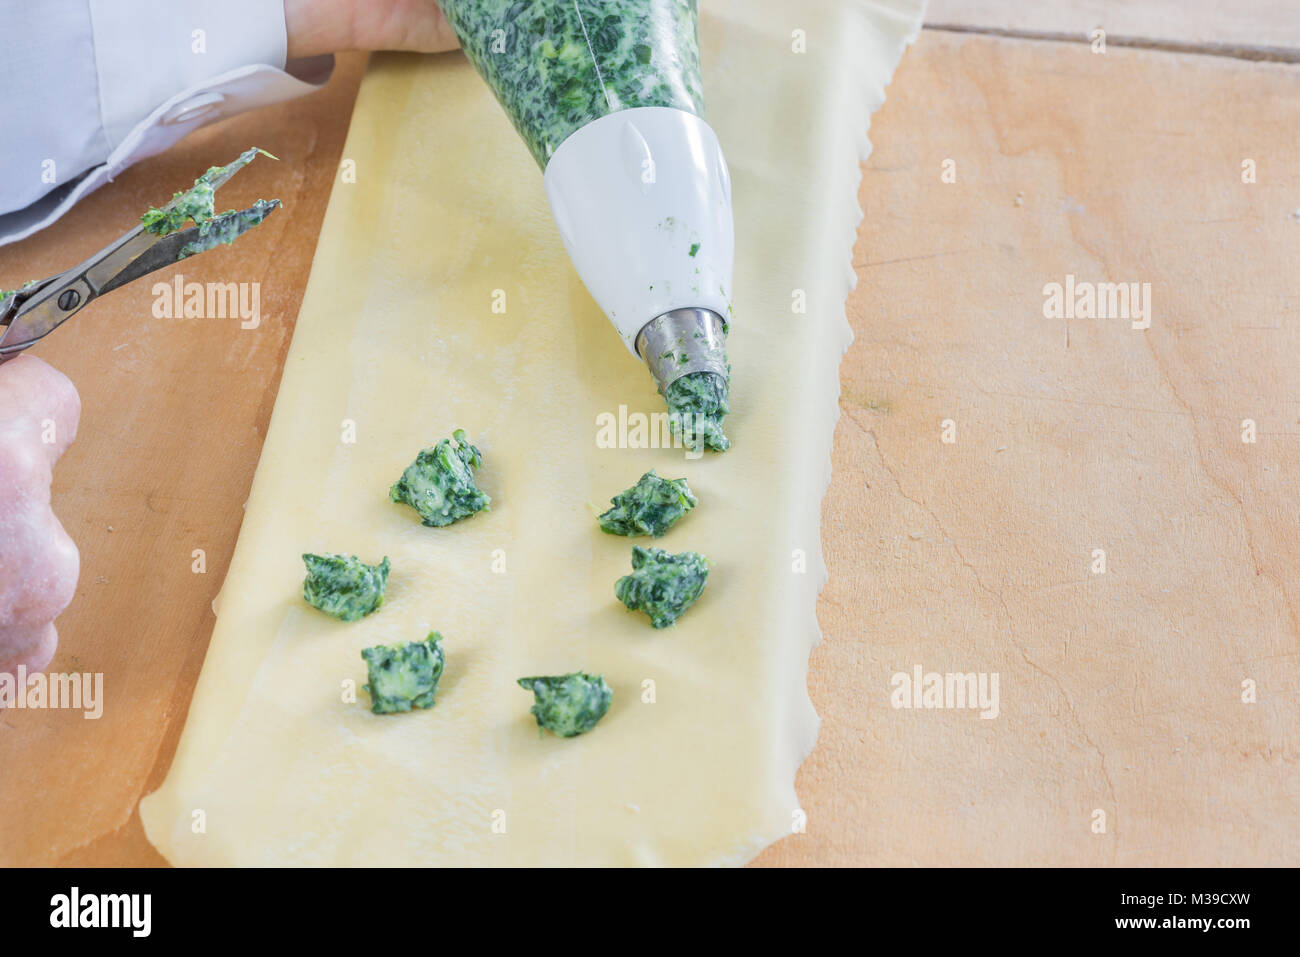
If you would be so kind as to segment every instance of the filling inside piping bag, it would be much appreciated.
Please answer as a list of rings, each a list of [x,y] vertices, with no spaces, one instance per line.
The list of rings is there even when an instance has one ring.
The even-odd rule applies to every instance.
[[[672,107],[703,116],[703,99],[698,42],[698,0],[438,0],[468,59],[488,82],[542,170],[564,139],[596,118],[621,110],[639,107]]]

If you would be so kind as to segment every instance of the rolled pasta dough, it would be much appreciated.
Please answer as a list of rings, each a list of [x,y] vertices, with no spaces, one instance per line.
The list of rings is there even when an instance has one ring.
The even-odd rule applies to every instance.
[[[837,366],[851,336],[844,315],[866,126],[903,47],[919,27],[923,4],[908,2],[734,0],[703,4],[701,38],[709,116],[730,160],[738,230],[730,452],[690,459],[681,450],[600,447],[597,420],[663,410],[649,374],[633,360],[572,272],[549,214],[535,163],[481,80],[460,56],[376,55],[362,86],[344,156],[355,161],[356,182],[335,186],[203,671],[167,781],[140,804],[147,836],[173,864],[742,864],[799,820],[794,772],[815,741],[817,720],[804,688],[809,652],[818,637],[814,603],[824,578],[818,530],[838,395]],[[594,514],[649,468],[688,479],[701,505],[657,544],[674,551],[701,550],[716,562],[705,594],[674,627],[656,632],[615,600],[612,583],[629,569],[630,542],[600,532]],[[460,426],[484,452],[478,479],[493,508],[448,528],[427,528],[386,494],[416,451]],[[418,640],[434,628],[445,636],[446,668],[432,710],[374,716],[363,691],[362,647]],[[344,625],[300,602],[302,551],[391,556],[386,604],[364,620]],[[518,676],[578,671],[603,674],[615,692],[611,710],[592,732],[570,740],[539,734]],[[340,441],[345,419],[355,424],[356,442]],[[791,310],[794,291],[802,290],[807,312]]]

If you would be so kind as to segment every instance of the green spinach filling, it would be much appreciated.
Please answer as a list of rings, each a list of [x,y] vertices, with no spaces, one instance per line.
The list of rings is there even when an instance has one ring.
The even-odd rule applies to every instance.
[[[655,629],[670,626],[699,598],[705,587],[709,572],[709,560],[695,551],[672,554],[660,548],[633,546],[632,573],[619,579],[614,587],[616,595],[630,611],[645,611]]]
[[[228,166],[210,168],[196,180],[191,188],[174,194],[172,201],[163,208],[151,207],[141,218],[144,230],[160,236],[166,236],[182,228],[191,220],[198,228],[198,237],[181,247],[177,260],[209,250],[220,244],[230,244],[242,234],[262,222],[269,212],[280,205],[280,200],[265,201],[260,199],[248,210],[232,210],[219,214],[215,213],[215,180],[228,172],[234,172],[246,165],[259,154],[275,159],[271,154],[257,148],[250,148]]]
[[[519,686],[534,692],[535,702],[531,709],[539,728],[549,730],[560,737],[572,737],[590,731],[607,712],[612,700],[612,691],[601,675],[590,675],[579,671],[568,675],[518,678]]]
[[[685,479],[663,479],[652,469],[643,475],[634,486],[611,498],[612,507],[597,518],[601,528],[607,533],[632,537],[642,535],[660,537],[675,523],[699,503]]]
[[[442,635],[431,631],[424,641],[391,646],[380,645],[364,649],[361,654],[367,665],[369,682],[362,687],[372,698],[371,711],[376,714],[407,712],[415,708],[430,708],[434,706],[437,688],[444,669],[445,659],[441,645]]]
[[[36,284],[37,280],[29,280],[17,289],[8,291],[0,290],[0,303],[11,296],[20,291]]]
[[[319,555],[307,553],[301,556],[308,572],[303,587],[303,597],[311,605],[328,614],[347,622],[355,621],[375,611],[382,605],[390,566],[387,556],[379,565],[367,565],[354,556],[338,554]]]
[[[263,221],[269,213],[280,205],[280,200],[265,201],[258,199],[253,206],[245,210],[232,210],[218,215],[209,220],[200,227],[198,237],[182,246],[178,253],[178,260],[210,250],[221,244],[231,245],[240,236]]]
[[[664,394],[668,407],[670,428],[687,447],[694,449],[707,448],[714,451],[726,451],[731,443],[723,431],[723,419],[729,412],[729,382],[727,378],[712,372],[694,372],[681,377],[671,382]]]
[[[601,116],[632,107],[671,107],[703,115],[703,100],[698,40],[698,0],[438,0],[469,61],[487,81],[542,169],[567,136]]]
[[[481,467],[481,454],[478,448],[468,443],[464,430],[456,430],[451,440],[441,439],[434,448],[422,450],[390,490],[390,501],[412,506],[419,514],[423,525],[433,527],[446,526],[490,507],[490,497],[476,486],[473,471]]]

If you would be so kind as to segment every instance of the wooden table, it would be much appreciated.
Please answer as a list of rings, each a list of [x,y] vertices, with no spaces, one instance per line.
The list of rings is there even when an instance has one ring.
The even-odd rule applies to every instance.
[[[1246,56],[1300,47],[1299,29],[1257,33],[1281,20],[1237,15],[1221,34],[1238,46],[1232,56],[1168,52],[1207,42],[1202,19],[1165,17],[1177,32],[1152,43],[1153,12],[1097,55],[1084,40],[1097,3],[1058,23],[1014,21],[1004,4],[948,1],[933,4],[929,20],[960,29],[928,30],[905,58],[875,119],[859,200],[866,213],[854,257],[861,283],[847,305],[857,338],[843,361],[841,412],[822,530],[831,577],[818,607],[825,638],[813,657],[810,690],[824,725],[798,779],[809,829],[767,850],[759,864],[1297,864],[1300,553],[1300,328],[1295,319],[1300,258],[1300,67]],[[70,711],[0,712],[0,864],[160,864],[134,813],[138,797],[159,785],[171,759],[214,620],[211,610],[233,548],[364,63],[354,54],[322,93],[208,129],[95,194],[54,227],[0,254],[0,279],[49,275],[109,241],[136,215],[217,159],[256,143],[285,159],[254,164],[221,193],[229,205],[275,194],[287,208],[231,250],[208,254],[182,270],[197,281],[261,281],[262,328],[249,334],[227,320],[154,319],[149,283],[127,287],[37,350],[77,382],[85,405],[80,436],[56,472],[54,505],[83,553],[80,588],[64,616],[55,670],[105,672],[108,702],[97,722]],[[1000,715],[890,707],[891,676],[919,665],[927,671],[997,673]],[[1118,319],[1045,319],[1043,287],[1070,274],[1080,281],[1151,283],[1151,328]],[[1005,34],[1061,34],[1063,42],[1009,37]],[[1255,421],[1256,442],[1242,442],[1244,419]],[[1255,160],[1256,182],[1241,181],[1246,159]],[[193,572],[195,549],[204,550],[206,573]]]

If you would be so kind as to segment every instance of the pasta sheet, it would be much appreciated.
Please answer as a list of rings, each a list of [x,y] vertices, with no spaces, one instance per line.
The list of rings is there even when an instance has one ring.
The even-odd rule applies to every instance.
[[[690,459],[681,449],[616,447],[637,442],[636,416],[664,410],[653,383],[588,296],[566,258],[533,160],[483,83],[461,56],[376,55],[362,86],[345,152],[356,181],[336,183],[201,677],[169,776],[140,806],[149,840],[175,865],[738,864],[800,825],[794,774],[816,739],[817,720],[804,686],[823,570],[818,527],[838,398],[837,366],[851,336],[844,316],[866,128],[901,52],[920,26],[920,2],[732,0],[702,4],[701,40],[709,118],[730,161],[736,217],[731,452]],[[672,627],[658,632],[615,600],[613,583],[630,569],[631,540],[601,533],[594,514],[648,469],[689,480],[701,504],[656,545],[705,553],[715,562],[704,597]],[[386,490],[419,451],[459,427],[484,451],[479,483],[493,498],[491,510],[443,529],[422,527],[412,510],[389,503]],[[396,716],[369,713],[362,647],[422,639],[433,628],[443,633],[447,664],[434,708]],[[302,551],[355,553],[365,561],[392,560],[387,600],[376,614],[346,625],[309,608],[301,601]],[[520,675],[601,672],[615,691],[611,711],[591,733],[570,740],[539,734]]]

